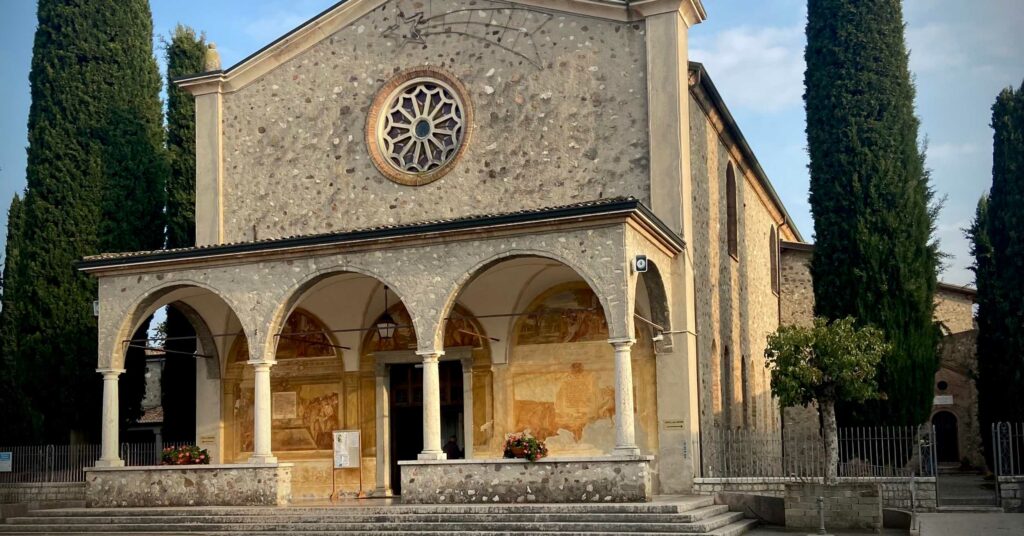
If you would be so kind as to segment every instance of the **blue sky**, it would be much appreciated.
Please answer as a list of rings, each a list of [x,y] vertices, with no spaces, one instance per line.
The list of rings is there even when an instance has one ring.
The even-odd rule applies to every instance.
[[[917,110],[922,121],[921,136],[929,143],[928,160],[937,193],[946,199],[937,228],[943,251],[951,255],[941,279],[954,283],[971,283],[972,275],[966,269],[971,262],[962,229],[969,225],[978,197],[989,188],[991,177],[990,105],[1003,87],[1020,85],[1024,77],[1024,5],[1018,0],[906,0],[907,38],[911,51],[911,66],[918,88]],[[703,62],[804,236],[811,240],[813,227],[807,202],[808,175],[802,92],[805,0],[704,0],[710,18],[691,30],[691,59]],[[179,21],[206,33],[218,46],[225,66],[231,65],[333,4],[335,0],[151,0],[157,44]],[[27,112],[30,104],[28,77],[35,20],[34,0],[4,0],[0,5],[0,183],[0,225],[6,227],[6,209],[13,194],[24,189]]]

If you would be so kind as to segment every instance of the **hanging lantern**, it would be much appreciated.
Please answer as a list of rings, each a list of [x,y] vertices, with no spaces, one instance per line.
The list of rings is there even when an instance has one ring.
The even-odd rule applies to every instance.
[[[385,303],[384,312],[376,324],[376,328],[380,339],[383,340],[391,339],[394,335],[397,324],[389,313],[388,309],[387,292],[388,290],[386,286],[384,288],[384,299]]]

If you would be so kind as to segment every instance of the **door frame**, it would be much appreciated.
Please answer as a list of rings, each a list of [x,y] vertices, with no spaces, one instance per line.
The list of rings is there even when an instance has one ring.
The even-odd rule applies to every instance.
[[[416,354],[415,350],[377,351],[369,355],[374,359],[376,380],[375,385],[376,419],[376,485],[372,496],[393,496],[391,485],[390,400],[390,366],[397,364],[422,364],[422,357]],[[467,346],[446,348],[439,361],[461,361],[463,377],[463,432],[465,439],[465,458],[471,459],[474,427],[473,420],[473,386],[472,381],[473,347]]]

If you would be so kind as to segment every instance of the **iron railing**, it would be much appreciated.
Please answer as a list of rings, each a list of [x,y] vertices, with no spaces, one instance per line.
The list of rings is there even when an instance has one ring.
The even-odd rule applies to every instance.
[[[0,447],[0,452],[11,452],[12,471],[8,472],[0,472],[0,484],[23,483],[68,483],[85,481],[85,469],[93,466],[100,457],[101,447],[97,444],[51,445]],[[157,465],[160,461],[161,448],[178,444],[132,443],[120,444],[120,454],[126,465],[131,466]]]
[[[1019,476],[1024,475],[1024,423],[998,422],[992,424],[992,432],[993,446],[992,450],[994,470],[997,476]]]
[[[713,430],[704,434],[702,449],[702,476],[713,478],[772,478],[781,477],[816,478],[824,476],[826,459],[823,441],[820,436],[784,436],[777,432],[764,432],[744,430]],[[920,476],[934,476],[936,464],[933,442],[934,430],[930,425],[842,428],[838,429],[839,461],[837,472],[840,477],[878,478]]]

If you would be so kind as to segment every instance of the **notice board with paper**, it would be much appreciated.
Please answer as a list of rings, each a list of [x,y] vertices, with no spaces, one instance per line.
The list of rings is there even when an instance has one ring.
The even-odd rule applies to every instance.
[[[361,451],[360,446],[360,430],[339,430],[333,432],[333,449],[334,469],[360,468]]]

